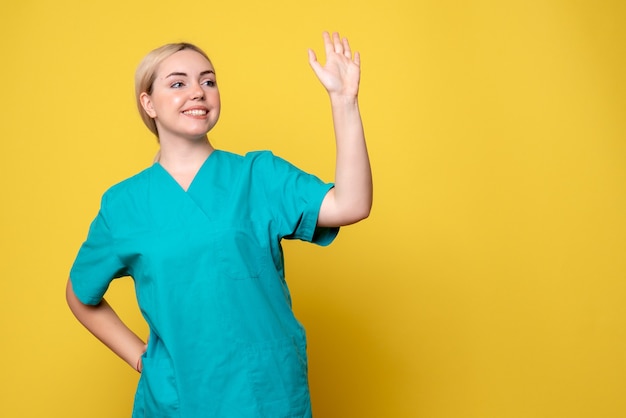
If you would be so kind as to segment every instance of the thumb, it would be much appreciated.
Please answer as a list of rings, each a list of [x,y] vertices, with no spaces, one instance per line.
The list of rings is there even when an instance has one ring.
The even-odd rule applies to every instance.
[[[308,49],[309,64],[317,75],[322,69],[321,65],[317,60],[316,54],[315,53],[312,49]]]

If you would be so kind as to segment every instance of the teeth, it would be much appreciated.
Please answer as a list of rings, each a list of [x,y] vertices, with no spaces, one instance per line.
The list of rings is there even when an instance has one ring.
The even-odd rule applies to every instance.
[[[186,115],[197,116],[202,116],[207,114],[207,111],[205,110],[196,109],[192,110],[185,111],[182,113]]]

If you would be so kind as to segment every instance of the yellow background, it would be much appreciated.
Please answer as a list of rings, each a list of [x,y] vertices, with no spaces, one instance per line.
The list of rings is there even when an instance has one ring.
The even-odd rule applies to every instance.
[[[210,137],[216,147],[238,152],[267,148],[327,180],[332,180],[334,152],[328,99],[306,62],[308,46],[322,54],[321,31],[340,30],[362,54],[361,104],[375,178],[375,204],[370,219],[345,229],[329,249],[297,243],[286,243],[288,276],[298,316],[308,329],[313,406],[316,417],[514,418],[626,417],[626,26],[624,1],[527,0],[521,1],[366,0],[297,2],[288,0],[199,2],[144,1],[5,1],[0,8],[1,221],[0,339],[0,417],[129,417],[137,374],[107,350],[76,322],[63,301],[66,276],[106,188],[149,165],[157,146],[134,109],[132,73],[146,51],[166,42],[188,40],[205,48],[216,64],[223,102],[222,119]],[[138,333],[147,332],[134,303],[130,279],[116,281],[107,298]]]

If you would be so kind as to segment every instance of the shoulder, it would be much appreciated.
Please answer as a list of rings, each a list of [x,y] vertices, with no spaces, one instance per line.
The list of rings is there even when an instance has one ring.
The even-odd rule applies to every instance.
[[[220,150],[218,155],[219,159],[219,165],[221,170],[233,170],[233,173],[242,173],[253,172],[257,174],[267,173],[293,166],[285,160],[275,155],[272,151],[266,150],[256,150],[247,152],[242,155]]]
[[[251,164],[256,162],[260,162],[267,161],[278,158],[269,150],[256,150],[247,152],[244,154],[237,154],[232,152],[220,150],[216,150],[218,155],[219,155],[220,159],[244,164]]]
[[[147,185],[150,183],[151,173],[154,169],[154,166],[151,166],[128,178],[117,183],[106,190],[102,197],[102,206],[113,206],[123,204],[130,198],[135,198],[147,189]]]
[[[271,150],[260,150],[258,151],[252,151],[245,154],[244,161],[254,169],[259,170],[267,170],[271,171],[282,170],[288,170],[295,169],[295,166],[281,157],[276,155]]]

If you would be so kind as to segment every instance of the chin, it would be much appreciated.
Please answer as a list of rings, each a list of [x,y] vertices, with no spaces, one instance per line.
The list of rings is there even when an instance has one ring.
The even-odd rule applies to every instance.
[[[192,138],[205,138],[208,133],[211,130],[212,126],[210,127],[206,127],[190,130],[184,133],[189,137]]]

